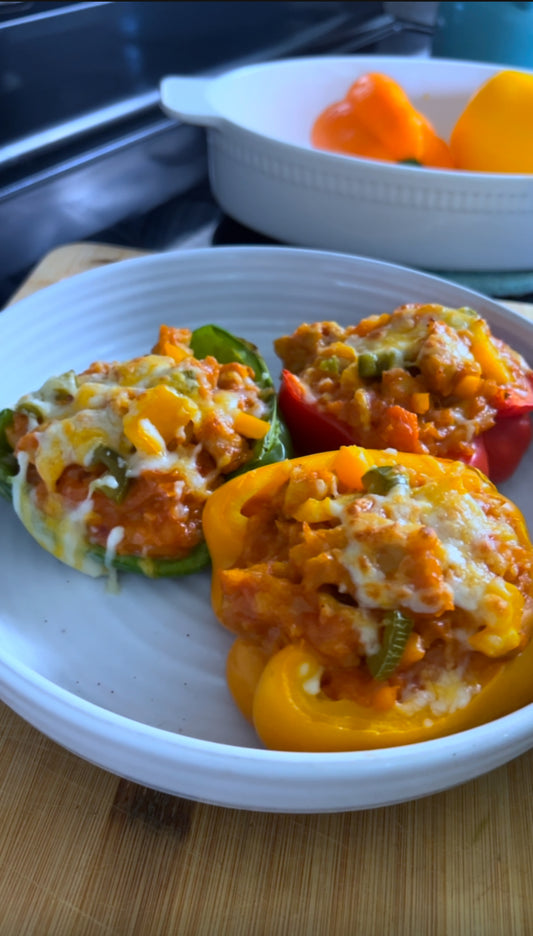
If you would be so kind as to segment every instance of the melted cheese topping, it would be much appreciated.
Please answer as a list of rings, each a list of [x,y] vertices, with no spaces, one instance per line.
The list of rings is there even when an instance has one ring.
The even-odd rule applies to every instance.
[[[414,364],[427,339],[429,326],[434,324],[436,307],[429,306],[418,309],[416,314],[409,314],[408,307],[403,314],[389,317],[384,325],[368,332],[365,336],[347,332],[346,344],[351,347],[359,354],[377,351],[393,351],[399,365]],[[454,359],[458,370],[461,363],[474,360],[469,343],[462,338],[461,331],[466,332],[476,315],[467,309],[451,309],[444,307],[438,307],[438,318],[446,327],[441,334],[440,354],[447,360]]]
[[[478,648],[490,656],[505,654],[519,645],[522,603],[518,589],[494,573],[487,562],[487,555],[501,544],[516,542],[516,532],[503,507],[496,515],[484,512],[482,500],[441,481],[412,489],[408,498],[399,484],[387,495],[370,494],[356,498],[347,506],[346,499],[330,500],[332,513],[340,518],[348,543],[340,553],[340,560],[350,575],[355,599],[361,608],[392,610],[401,607],[416,614],[441,615],[450,610],[461,609],[474,615],[476,628],[482,627]],[[426,575],[423,571],[424,559],[429,552],[433,561]]]
[[[435,677],[433,682],[427,684],[423,687],[410,687],[404,690],[402,701],[396,703],[398,709],[406,715],[411,716],[426,708],[436,717],[452,713],[465,707],[477,692],[479,688],[476,683],[466,681],[462,670],[443,670]],[[430,720],[428,727],[432,724]]]

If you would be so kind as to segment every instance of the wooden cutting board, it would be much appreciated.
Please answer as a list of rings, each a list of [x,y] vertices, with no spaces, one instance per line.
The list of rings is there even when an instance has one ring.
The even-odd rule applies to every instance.
[[[0,936],[276,936],[532,936],[533,927],[533,751],[487,775],[447,792],[398,806],[359,812],[316,816],[259,814],[198,804],[148,790],[110,774],[65,751],[0,704]],[[101,244],[73,244],[56,250],[43,259],[12,301],[81,270],[135,256],[138,252]],[[515,309],[533,317],[533,308],[510,302]]]

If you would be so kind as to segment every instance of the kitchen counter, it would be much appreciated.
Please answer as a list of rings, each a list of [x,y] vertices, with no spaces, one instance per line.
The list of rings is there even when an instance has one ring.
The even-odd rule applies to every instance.
[[[483,777],[446,792],[402,805],[361,812],[319,815],[262,814],[210,806],[155,792],[117,777],[76,757],[42,735],[5,706],[0,704],[0,936],[124,936],[218,936],[385,936],[529,936],[533,931],[533,783],[533,751]],[[45,257],[15,295],[13,301],[58,280],[90,268],[140,253],[104,244],[79,244],[58,248]],[[513,302],[508,305],[533,318],[533,307]]]

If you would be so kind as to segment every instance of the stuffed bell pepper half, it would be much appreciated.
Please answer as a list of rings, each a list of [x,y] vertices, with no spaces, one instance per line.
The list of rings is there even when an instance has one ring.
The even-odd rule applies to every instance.
[[[262,743],[269,749],[318,752],[385,748],[433,739],[486,723],[533,701],[533,550],[522,514],[482,473],[460,461],[449,461],[431,456],[342,446],[337,451],[287,460],[256,470],[228,482],[211,496],[204,513],[204,531],[212,559],[212,605],[219,622],[236,635],[227,659],[227,683],[238,708],[252,722]]]
[[[210,494],[231,476],[290,455],[287,431],[278,417],[275,389],[266,366],[255,346],[211,324],[193,331],[162,325],[153,352],[122,363],[95,362],[82,373],[68,372],[48,380],[41,388],[22,397],[15,406],[0,413],[0,491],[10,499],[20,520],[41,546],[68,565],[93,576],[109,573],[112,568],[143,573],[149,577],[172,576],[196,571],[210,562],[201,526],[203,509]]]
[[[385,314],[362,319],[358,324],[345,328],[334,322],[304,323],[292,334],[276,340],[275,349],[284,366],[279,397],[280,407],[292,436],[297,455],[326,451],[353,443],[372,448],[389,449],[461,460],[480,469],[497,483],[507,480],[516,469],[532,438],[533,372],[521,355],[495,336],[486,321],[470,308],[451,309],[438,305],[409,304]]]

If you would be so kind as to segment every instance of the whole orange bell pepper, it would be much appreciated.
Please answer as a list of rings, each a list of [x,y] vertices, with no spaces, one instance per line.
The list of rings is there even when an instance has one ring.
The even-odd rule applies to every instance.
[[[336,451],[287,460],[255,470],[225,484],[209,498],[204,514],[204,532],[212,562],[212,606],[219,621],[237,635],[227,660],[227,680],[237,706],[252,722],[262,742],[271,749],[303,751],[342,751],[398,746],[451,734],[491,721],[533,701],[533,549],[522,514],[483,474],[461,463],[432,457],[346,446]],[[378,647],[343,647],[354,639],[350,615],[361,612],[369,620],[382,614]],[[362,554],[355,538],[340,546],[342,526],[355,510],[363,525]],[[364,583],[352,572],[366,568],[376,553],[386,570],[381,581],[375,567]],[[419,532],[413,532],[419,504],[429,497],[434,530],[423,516]],[[421,550],[403,553],[401,543],[420,535]],[[469,578],[475,565],[480,555],[488,561],[481,578]],[[313,595],[327,612],[318,624],[313,615]],[[388,589],[398,585],[403,598],[393,607]],[[513,572],[506,564],[507,549],[512,556]],[[380,581],[385,582],[385,602],[380,594]],[[481,518],[493,518],[485,531]],[[417,685],[422,679],[423,693],[417,698]],[[339,600],[331,600],[335,581]],[[323,539],[323,553],[313,548]]]
[[[311,139],[315,147],[361,157],[401,163],[410,163],[439,168],[452,168],[453,164],[447,143],[438,136],[428,119],[413,106],[404,90],[389,76],[379,73],[370,73],[362,76],[354,82],[343,99],[330,105],[319,115],[312,128]]]

